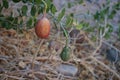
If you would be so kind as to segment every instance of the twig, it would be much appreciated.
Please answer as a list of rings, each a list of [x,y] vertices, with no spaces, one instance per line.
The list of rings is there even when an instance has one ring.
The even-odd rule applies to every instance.
[[[120,53],[120,50],[115,47],[114,46],[109,44],[108,42],[102,41],[103,43],[113,48]]]
[[[14,76],[5,75],[6,77],[19,80],[25,80],[27,78],[22,78]]]
[[[85,60],[81,59],[75,59],[73,60],[79,62],[89,71],[90,71],[93,76],[95,76],[94,72],[92,71],[94,70],[89,67],[88,66]]]
[[[111,69],[106,65],[102,62],[96,59],[95,57],[91,56],[90,58],[92,59],[98,63],[103,66],[115,75],[116,75],[116,78],[117,76],[120,80],[120,75],[118,75],[115,71]]]
[[[20,39],[18,35],[19,33],[19,26],[17,26],[17,31],[16,29],[17,35],[17,42],[20,43]],[[20,46],[18,45],[17,49],[18,47],[18,52],[17,55],[18,53],[17,57],[20,57]]]
[[[92,56],[94,56],[100,48],[102,45],[102,40],[101,38],[100,43],[99,45],[94,52],[93,51]]]
[[[44,39],[42,39],[40,43],[36,52],[33,57],[32,62],[32,71],[34,68],[34,64],[35,58],[36,58],[38,53],[41,46],[44,41]]]
[[[85,36],[85,40],[87,40],[90,45],[92,45],[93,48],[95,48],[95,46],[93,42],[87,37],[89,36],[86,36],[85,32],[81,30],[81,33]]]

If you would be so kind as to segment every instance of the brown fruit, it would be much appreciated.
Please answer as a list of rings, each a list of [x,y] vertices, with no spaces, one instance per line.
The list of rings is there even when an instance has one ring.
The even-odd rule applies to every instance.
[[[35,27],[35,31],[36,35],[40,38],[48,38],[50,31],[50,23],[48,19],[44,16],[39,20],[38,21]]]

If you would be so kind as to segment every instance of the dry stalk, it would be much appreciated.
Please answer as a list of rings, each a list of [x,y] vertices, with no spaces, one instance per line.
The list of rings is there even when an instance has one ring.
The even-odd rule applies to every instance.
[[[41,46],[44,41],[44,39],[42,39],[40,43],[36,52],[33,56],[32,63],[32,71],[34,68],[34,62],[36,58]],[[34,74],[34,73],[33,72],[33,74]]]
[[[17,41],[19,44],[20,40],[20,39],[18,35],[19,35],[19,27],[17,25],[17,31],[16,29],[17,37]],[[17,57],[20,57],[20,46],[18,44],[18,52],[17,55],[18,53]]]
[[[93,57],[101,47],[102,45],[102,40],[100,40],[100,44],[99,45],[92,54]]]
[[[111,45],[108,43],[104,41],[102,41],[103,43],[113,48],[120,53],[120,50],[118,49],[112,45]]]
[[[115,71],[111,69],[106,65],[102,62],[96,59],[95,57],[91,56],[90,58],[92,59],[107,69],[114,74],[114,75],[120,79],[120,75],[118,75]]]
[[[85,40],[87,40],[90,45],[92,45],[93,48],[95,48],[95,46],[93,42],[86,36],[85,32],[81,30],[81,33],[85,36]]]
[[[4,75],[6,79],[7,77],[9,79],[10,78],[20,80],[25,80],[25,78],[22,78],[14,76]]]
[[[74,61],[80,62],[89,72],[90,70],[90,72],[94,77],[95,75],[93,71],[94,70],[90,68],[87,64],[85,60],[79,59],[74,59]]]

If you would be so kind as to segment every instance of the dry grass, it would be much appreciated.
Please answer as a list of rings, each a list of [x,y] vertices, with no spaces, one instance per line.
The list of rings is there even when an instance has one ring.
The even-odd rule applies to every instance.
[[[65,62],[62,61],[59,56],[60,53],[65,44],[65,38],[59,30],[59,33],[57,32],[53,29],[49,38],[45,40],[42,40],[43,42],[41,43],[41,39],[39,39],[35,36],[34,29],[30,29],[29,31],[22,30],[21,34],[13,30],[8,30],[1,28],[0,29],[0,80],[47,80],[45,79],[50,80],[101,80],[108,79],[119,80],[120,78],[119,71],[117,71],[116,67],[107,60],[106,60],[104,56],[102,56],[99,52],[101,49],[102,44],[104,43],[108,44],[102,39],[95,42],[92,42],[88,36],[82,30],[80,34],[83,34],[85,37],[85,39],[83,43],[79,44],[74,42],[70,44],[69,45],[71,49],[70,53],[71,55],[71,57],[69,61]],[[78,73],[75,75],[77,76],[66,76],[59,73],[55,68],[58,65],[63,63],[73,64],[76,65],[78,68]],[[55,46],[51,46],[51,48],[48,47],[51,41],[54,41],[56,46],[59,45],[59,47],[57,51],[54,49],[56,48]],[[33,59],[33,55],[35,55],[34,60]],[[75,45],[83,45],[81,46],[77,46]],[[33,68],[32,65],[32,64],[34,64]]]

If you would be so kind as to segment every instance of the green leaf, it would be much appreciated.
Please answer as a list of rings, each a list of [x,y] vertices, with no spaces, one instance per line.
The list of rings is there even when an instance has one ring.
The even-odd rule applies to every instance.
[[[13,22],[14,24],[18,24],[18,17],[15,17]]]
[[[63,17],[65,13],[65,8],[63,8],[61,12],[62,13],[59,13],[58,17],[58,21],[60,21]]]
[[[23,19],[21,19],[20,22],[20,24],[23,24]]]
[[[31,3],[34,3],[34,0],[27,0]]]
[[[26,16],[27,14],[28,7],[25,5],[24,6],[23,5],[21,9],[22,11],[22,15]]]
[[[112,0],[106,0],[106,4],[109,5],[111,1]]]
[[[106,7],[106,8],[102,10],[102,11],[104,15],[109,13],[109,7]]]
[[[94,17],[95,20],[99,19],[99,15],[100,15],[98,11],[97,11],[94,16]]]
[[[101,20],[105,20],[104,19],[105,14],[104,11],[100,11],[99,15],[99,19]]]
[[[73,23],[73,18],[71,16],[67,16],[66,23],[67,28],[68,27],[72,25],[71,24]]]
[[[77,26],[76,24],[76,29],[81,30],[83,28],[83,24],[78,24]]]
[[[113,32],[113,26],[109,24],[107,24],[107,28],[109,28],[108,31],[109,33]]]
[[[81,4],[85,1],[82,0],[78,0],[78,3]]]
[[[37,21],[36,17],[34,17],[33,20],[33,25],[35,26]]]
[[[15,3],[17,3],[21,1],[22,0],[11,0]]]
[[[103,34],[105,29],[104,27],[99,26],[98,31],[99,29],[99,34],[101,31],[101,34]]]
[[[43,1],[39,0],[34,0],[35,4],[40,5],[40,3]]]
[[[2,7],[0,3],[0,12],[2,11],[3,7],[3,5]],[[1,14],[2,13],[0,13],[0,14]]]
[[[95,42],[96,42],[97,38],[96,36],[92,35],[91,40]]]
[[[45,5],[44,7],[44,4],[40,4],[39,11],[37,12],[42,13],[43,13]]]
[[[6,8],[10,7],[9,6],[9,4],[7,0],[3,0],[3,6]]]
[[[64,33],[63,34],[65,37],[68,36],[69,32],[66,30],[62,32]]]
[[[35,16],[36,12],[36,6],[34,4],[31,8],[31,15],[34,16]]]
[[[69,16],[74,17],[74,14],[72,13],[69,14],[71,15]]]
[[[23,3],[27,3],[28,0],[22,0]]]
[[[107,39],[109,39],[111,34],[109,33],[110,32],[106,33],[104,37]]]
[[[6,18],[8,21],[13,21],[15,19],[11,16],[10,16]]]
[[[72,7],[72,3],[70,1],[67,6],[69,7],[67,8],[71,8]]]
[[[45,0],[46,4],[47,4],[47,8],[46,12],[48,12],[49,11],[51,7],[50,7],[52,3],[51,0]]]
[[[53,5],[55,4],[51,4],[51,8],[50,8],[52,13],[53,13],[54,15],[57,10],[55,6]]]
[[[118,37],[120,40],[120,25],[119,23],[118,32]]]
[[[27,27],[29,27],[33,26],[32,23],[33,25],[33,21],[32,16],[27,22]]]
[[[39,7],[38,10],[38,14],[42,13],[43,12],[41,7]]]
[[[113,9],[120,10],[120,3],[119,2],[113,6]]]
[[[112,19],[113,19],[114,15],[115,17],[116,11],[117,10],[113,10],[109,15],[109,18]]]
[[[6,20],[4,15],[2,13],[0,16],[0,22],[2,22]]]
[[[13,28],[13,24],[12,26],[9,22],[6,21],[4,21],[1,23],[2,27],[3,27],[7,29],[9,29]]]

